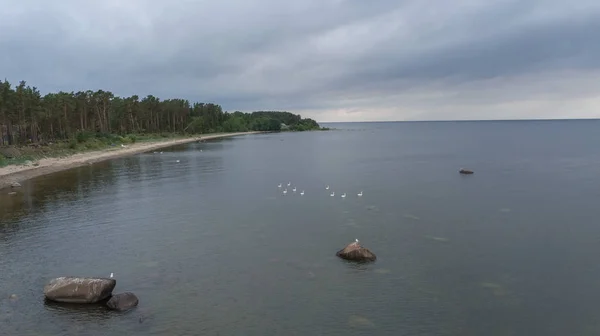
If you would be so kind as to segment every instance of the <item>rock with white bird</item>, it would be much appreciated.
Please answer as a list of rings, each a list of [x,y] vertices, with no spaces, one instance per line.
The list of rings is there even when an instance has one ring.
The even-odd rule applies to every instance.
[[[367,248],[363,247],[360,243],[358,239],[355,239],[355,242],[350,243],[344,248],[340,250],[335,255],[346,260],[361,262],[367,262],[376,260],[376,255],[372,251]]]
[[[72,276],[59,277],[51,280],[44,288],[44,296],[51,301],[67,303],[96,303],[110,297],[116,285],[116,281],[111,274],[111,278],[76,277]]]

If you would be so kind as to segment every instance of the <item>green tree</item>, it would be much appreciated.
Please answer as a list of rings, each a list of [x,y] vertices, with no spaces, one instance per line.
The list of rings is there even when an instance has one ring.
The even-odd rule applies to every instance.
[[[46,93],[43,97],[38,89],[22,81],[14,88],[6,79],[0,82],[0,145],[22,145],[29,142],[74,141],[82,142],[91,137],[106,137],[112,134],[118,135],[152,133],[193,133],[259,131],[282,131],[282,124],[290,131],[300,131],[320,129],[317,122],[286,111],[259,111],[248,113],[237,111],[230,113],[224,111],[220,105],[213,103],[191,102],[184,99],[175,99],[161,100],[151,94],[141,99],[136,95],[129,97],[119,97],[106,90]]]

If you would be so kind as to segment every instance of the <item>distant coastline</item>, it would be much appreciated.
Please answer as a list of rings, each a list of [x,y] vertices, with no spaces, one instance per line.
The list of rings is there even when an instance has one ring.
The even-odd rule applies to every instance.
[[[173,98],[162,100],[152,95],[121,97],[105,90],[60,92],[42,94],[37,88],[22,81],[14,86],[6,80],[0,80],[0,90],[3,94],[0,104],[0,189],[13,182],[97,161],[159,148],[195,141],[197,134],[208,134],[201,139],[212,139],[245,134],[267,132],[327,130],[314,120],[286,111],[227,112],[219,105],[214,103],[192,102],[183,98]]]
[[[349,124],[372,123],[442,123],[465,122],[565,122],[588,121],[600,121],[600,118],[557,118],[553,119],[545,118],[538,119],[462,119],[450,120],[452,119],[444,120],[399,120],[377,121],[321,121],[320,124]]]
[[[0,190],[10,187],[13,182],[20,182],[37,177],[85,165],[121,157],[133,155],[158,149],[200,141],[230,137],[245,135],[264,133],[259,131],[253,131],[251,132],[241,132],[214,134],[165,140],[159,140],[140,143],[136,143],[123,147],[119,146],[97,151],[84,152],[64,157],[52,158],[44,158],[37,161],[33,161],[26,165],[10,165],[0,169]]]

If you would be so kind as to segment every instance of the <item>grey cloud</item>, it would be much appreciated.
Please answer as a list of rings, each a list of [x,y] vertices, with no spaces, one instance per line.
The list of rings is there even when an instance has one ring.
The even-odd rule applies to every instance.
[[[593,1],[516,0],[435,2],[380,0],[310,0],[295,3],[270,0],[206,2],[178,1],[171,3],[156,0],[106,1],[88,1],[85,6],[74,0],[47,2],[40,0],[0,0],[0,8],[7,8],[0,18],[0,75],[14,82],[23,79],[45,91],[95,89],[102,88],[122,95],[153,94],[162,98],[177,97],[221,103],[227,110],[281,109],[311,111],[313,117],[333,116],[333,109],[345,109],[350,117],[371,106],[373,116],[397,119],[434,116],[461,117],[459,106],[472,103],[499,104],[541,96],[585,99],[592,94],[589,89],[544,84],[545,75],[569,71],[572,78],[600,70],[600,47],[594,35],[600,28],[600,5]],[[481,87],[478,82],[502,78],[502,88]],[[520,83],[520,90],[511,89],[511,81]]]
[[[367,68],[366,73],[358,73],[368,79],[410,78],[421,79],[432,79],[448,77],[458,77],[467,80],[507,76],[559,67],[565,69],[595,69],[600,67],[600,44],[594,43],[596,32],[600,31],[600,15],[576,22],[570,21],[530,27],[500,35],[485,40],[471,41],[431,51],[403,62],[390,62],[374,69]]]

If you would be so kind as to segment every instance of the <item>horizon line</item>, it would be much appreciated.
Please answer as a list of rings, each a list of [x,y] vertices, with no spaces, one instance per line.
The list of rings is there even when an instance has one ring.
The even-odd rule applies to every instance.
[[[319,123],[400,123],[423,122],[487,122],[510,121],[512,122],[517,121],[572,121],[595,120],[600,120],[600,117],[591,117],[589,118],[541,118],[511,119],[443,119],[421,120],[376,120],[354,121],[319,121]]]

